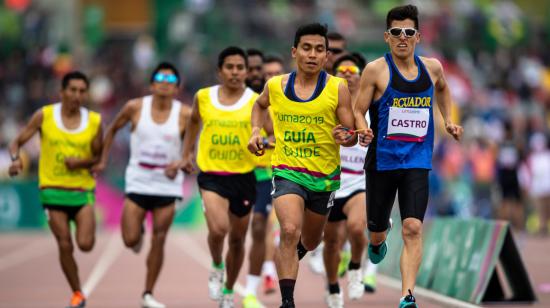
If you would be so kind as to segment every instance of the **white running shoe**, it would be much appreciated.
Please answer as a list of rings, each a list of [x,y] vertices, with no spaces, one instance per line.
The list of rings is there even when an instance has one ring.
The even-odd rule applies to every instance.
[[[216,269],[212,271],[211,271],[209,275],[208,284],[209,295],[210,299],[217,301],[220,300],[222,294],[222,290],[224,275],[224,270],[222,269]]]
[[[348,298],[352,300],[356,300],[362,297],[362,296],[364,292],[364,286],[362,282],[362,273],[361,269],[356,269],[358,270],[348,270],[348,283],[347,288],[348,294]]]
[[[153,294],[145,294],[143,297],[142,303],[142,307],[145,308],[164,308],[167,307],[163,304],[157,301],[152,295]]]
[[[328,308],[343,308],[344,306],[344,302],[343,297],[341,293],[335,293],[331,294],[327,294],[326,297],[326,301]]]
[[[232,294],[223,294],[221,297],[219,304],[219,308],[234,308],[234,295]]]
[[[308,262],[310,269],[313,273],[321,275],[325,273],[325,271],[323,257],[322,250],[323,252],[322,244],[320,244],[316,249],[311,252],[309,258]]]

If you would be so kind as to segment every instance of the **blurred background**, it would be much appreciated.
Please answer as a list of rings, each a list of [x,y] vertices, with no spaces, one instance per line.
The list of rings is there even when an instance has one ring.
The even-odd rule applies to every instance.
[[[296,26],[309,21],[320,21],[347,38],[348,50],[362,53],[369,61],[381,56],[388,49],[383,40],[386,11],[403,1],[382,0],[360,1],[297,0],[231,1],[199,0],[77,0],[0,0],[0,229],[42,226],[43,222],[36,194],[36,178],[38,151],[38,137],[25,147],[24,156],[28,163],[25,175],[14,180],[6,178],[10,161],[6,147],[35,110],[58,99],[61,75],[75,69],[83,70],[91,79],[89,107],[101,112],[106,125],[128,99],[147,94],[150,70],[161,60],[173,61],[181,71],[184,81],[180,99],[188,104],[196,89],[216,83],[216,56],[221,49],[229,45],[261,49],[264,53],[282,56],[291,70],[290,48]],[[515,229],[522,232],[546,234],[550,207],[550,153],[547,149],[550,99],[550,19],[544,17],[550,13],[550,1],[496,1],[486,0],[430,1],[410,1],[419,6],[421,43],[417,48],[418,55],[436,57],[443,63],[456,106],[452,116],[465,127],[465,139],[460,145],[439,132],[434,154],[434,169],[431,175],[430,215],[511,219]],[[103,180],[108,188],[121,188],[128,155],[128,132],[120,134],[113,150],[110,167]],[[188,192],[193,193],[192,180]],[[38,212],[28,214],[32,207]]]

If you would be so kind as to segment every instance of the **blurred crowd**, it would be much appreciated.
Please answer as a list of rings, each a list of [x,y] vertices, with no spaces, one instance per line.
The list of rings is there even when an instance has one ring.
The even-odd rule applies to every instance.
[[[550,21],[544,18],[550,7],[542,1],[516,1],[463,0],[459,1],[409,1],[419,6],[421,43],[417,48],[418,54],[438,58],[443,64],[456,106],[452,116],[465,127],[465,139],[459,144],[448,138],[440,127],[434,153],[434,167],[431,177],[430,214],[509,219],[516,229],[547,234],[550,211],[550,152],[548,144],[550,121],[550,52]],[[55,7],[40,6],[31,1],[24,9],[9,7],[6,1],[0,1],[0,176],[5,176],[9,158],[5,148],[21,126],[37,108],[57,99],[60,76],[73,69],[81,69],[91,77],[90,107],[101,112],[107,124],[127,99],[147,94],[149,71],[160,60],[173,61],[180,69],[185,81],[179,98],[188,104],[197,88],[216,83],[215,58],[218,51],[229,45],[261,49],[264,53],[283,56],[290,71],[292,67],[289,51],[296,26],[306,21],[317,20],[327,24],[331,31],[340,33],[346,37],[348,50],[361,53],[370,61],[387,51],[383,38],[386,11],[404,1],[381,0],[361,1],[287,0],[241,1],[190,0],[186,1],[156,1],[149,31],[123,33],[97,32],[85,25],[75,25],[83,33],[76,43],[84,45],[84,51],[76,53],[75,42],[60,41],[51,35],[53,20],[57,17]],[[118,142],[119,146],[114,164],[122,170],[127,158],[126,142]],[[39,149],[36,142],[26,148],[32,175]],[[90,8],[80,5],[86,16],[97,16],[97,7]],[[540,15],[533,13],[534,2]],[[121,134],[118,138],[127,139],[129,134]]]

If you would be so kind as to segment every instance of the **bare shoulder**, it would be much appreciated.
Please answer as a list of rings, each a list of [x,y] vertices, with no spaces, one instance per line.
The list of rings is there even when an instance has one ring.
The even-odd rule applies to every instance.
[[[420,58],[428,70],[432,73],[438,74],[442,72],[443,68],[441,63],[438,59],[434,58],[426,57],[420,57]]]
[[[286,83],[287,84],[289,79],[290,73],[289,73],[282,75],[281,80],[281,87],[284,88],[286,87]]]
[[[142,103],[142,98],[136,98],[128,100],[124,106],[122,111],[126,113],[133,114],[141,109]]]
[[[377,74],[382,72],[383,70],[387,69],[387,64],[384,57],[380,57],[368,63],[365,67],[363,73],[373,74]]]
[[[186,118],[190,116],[192,112],[192,108],[188,105],[183,103],[181,103],[180,116]]]

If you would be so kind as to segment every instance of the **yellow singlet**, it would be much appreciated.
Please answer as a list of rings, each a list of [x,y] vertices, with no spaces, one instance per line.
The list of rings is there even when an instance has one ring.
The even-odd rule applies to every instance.
[[[95,179],[87,169],[68,170],[65,164],[65,158],[70,157],[86,159],[92,156],[91,144],[98,132],[102,117],[97,113],[82,107],[80,108],[81,118],[81,124],[79,128],[72,130],[66,129],[62,123],[61,110],[61,103],[43,106],[43,120],[40,131],[41,135],[41,152],[39,162],[39,186],[41,190],[41,201],[46,204],[61,205],[84,205],[93,202],[93,191],[95,187]]]
[[[332,135],[332,130],[338,123],[336,115],[336,109],[338,105],[338,88],[340,83],[345,81],[340,78],[332,76],[328,77],[325,87],[317,97],[309,101],[303,102],[294,101],[286,97],[282,87],[282,75],[270,79],[268,83],[271,108],[273,112],[273,119],[276,142],[276,147],[272,157],[273,175],[287,179],[299,184],[313,191],[322,192],[338,190],[340,183],[340,161],[339,148]],[[289,82],[293,81],[289,77]]]
[[[226,106],[221,104],[218,99],[219,85],[199,90],[197,94],[199,111],[203,124],[198,147],[197,162],[199,169],[203,172],[223,175],[236,174],[243,174],[253,171],[257,163],[257,158],[246,149],[251,132],[251,111],[258,94],[247,88],[240,99],[234,104],[230,106]]]

